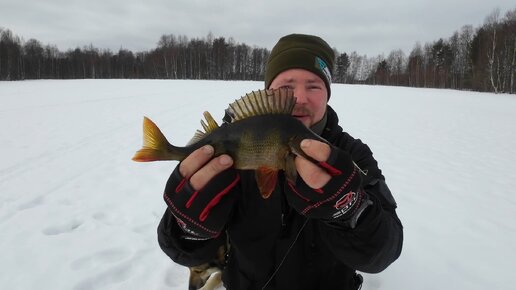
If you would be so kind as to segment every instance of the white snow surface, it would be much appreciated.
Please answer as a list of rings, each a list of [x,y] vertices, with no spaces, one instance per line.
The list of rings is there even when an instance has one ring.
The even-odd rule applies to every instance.
[[[220,120],[228,103],[246,93],[263,87],[262,82],[226,81],[134,80],[44,80],[40,81],[0,82],[0,267],[0,289],[72,289],[187,289],[188,270],[172,262],[159,248],[156,237],[156,228],[166,207],[161,196],[167,179],[177,162],[136,163],[130,159],[142,143],[142,118],[147,115],[157,124],[172,143],[183,146],[200,126],[203,111],[207,110]],[[444,289],[514,289],[516,282],[516,104],[516,95],[495,94],[446,90],[334,84],[329,104],[339,113],[343,129],[370,146],[398,203],[398,214],[404,225],[404,245],[401,257],[380,274],[365,274],[364,290]]]

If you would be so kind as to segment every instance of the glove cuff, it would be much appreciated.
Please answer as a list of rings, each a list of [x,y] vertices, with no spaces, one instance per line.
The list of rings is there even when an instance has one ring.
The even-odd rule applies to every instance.
[[[331,225],[340,225],[343,223],[352,229],[356,227],[359,219],[366,209],[368,207],[373,204],[368,195],[363,189],[360,189],[355,192],[349,192],[337,201],[335,205],[336,212],[334,212],[331,218],[325,221]]]

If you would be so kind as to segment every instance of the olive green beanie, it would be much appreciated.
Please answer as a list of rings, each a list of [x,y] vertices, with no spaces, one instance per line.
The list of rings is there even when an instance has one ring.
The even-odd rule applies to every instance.
[[[335,58],[333,49],[324,40],[317,36],[301,34],[291,34],[281,38],[273,48],[269,56],[265,69],[265,88],[268,88],[277,75],[286,70],[291,69],[298,68],[307,70],[319,76],[325,83],[328,93],[328,99],[331,93],[330,87]]]

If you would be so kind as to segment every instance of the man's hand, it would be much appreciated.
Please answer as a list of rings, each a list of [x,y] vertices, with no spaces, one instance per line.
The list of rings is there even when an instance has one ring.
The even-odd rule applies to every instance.
[[[215,176],[232,166],[233,162],[232,158],[228,155],[221,155],[212,159],[214,152],[214,148],[210,145],[206,145],[194,151],[181,162],[179,166],[179,171],[183,177],[189,179],[191,185],[194,190],[198,190],[202,188]]]
[[[185,233],[185,238],[194,239],[207,239],[217,237],[225,226],[229,218],[236,200],[235,192],[240,178],[236,170],[230,168],[234,163],[229,155],[223,155],[213,158],[214,150],[212,146],[207,145],[194,151],[181,162],[176,168],[168,180],[165,190],[164,199],[178,223]]]
[[[323,187],[331,178],[330,174],[319,166],[300,156],[295,157],[295,163],[297,171],[299,175],[305,182],[308,186],[314,189],[318,189]],[[327,161],[331,153],[331,149],[329,145],[325,143],[316,140],[306,139],[301,142],[300,146],[303,151],[309,156],[313,158],[318,161],[323,162]]]
[[[299,176],[295,184],[288,181],[285,187],[285,193],[289,204],[301,214],[311,218],[320,219],[326,222],[335,223],[343,223],[354,229],[356,225],[358,218],[364,210],[371,202],[361,185],[361,171],[354,163],[349,153],[319,141],[306,139],[301,142],[300,147],[306,154],[316,160],[318,164],[313,163],[300,156],[295,157],[295,163]]]

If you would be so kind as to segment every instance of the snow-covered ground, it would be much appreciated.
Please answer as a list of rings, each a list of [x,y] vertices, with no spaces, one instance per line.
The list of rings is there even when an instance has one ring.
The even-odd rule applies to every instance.
[[[203,110],[208,110],[219,120],[228,103],[249,91],[262,88],[262,82],[111,80],[56,81],[0,82],[0,263],[0,289],[73,289],[187,289],[187,269],[172,262],[161,252],[156,241],[156,227],[166,207],[161,197],[164,185],[176,162],[136,163],[130,159],[142,142],[141,122],[144,115],[154,120],[173,144],[184,145],[198,128]],[[365,276],[364,290],[514,289],[516,282],[516,112],[516,96],[446,90],[346,85],[333,85],[330,103],[340,115],[342,126],[353,136],[361,139],[371,147],[398,202],[398,213],[404,224],[405,240],[402,256],[383,273]]]

